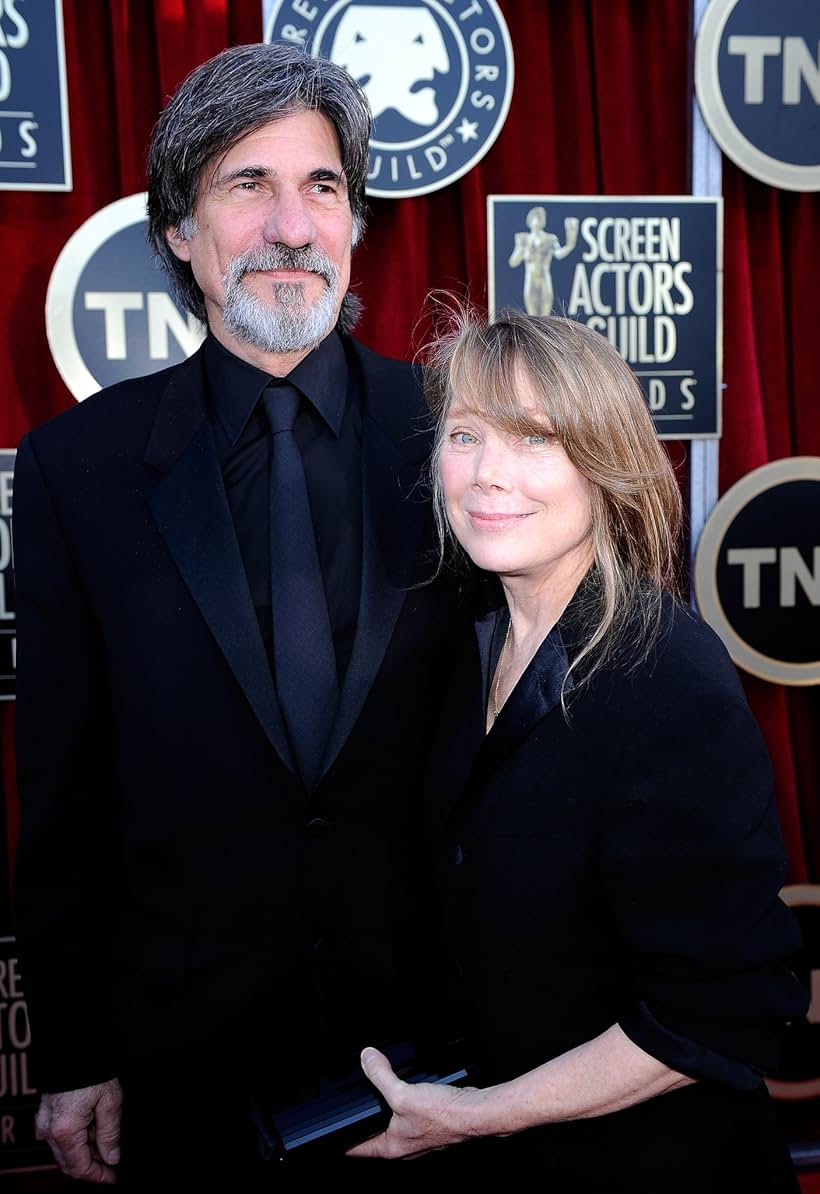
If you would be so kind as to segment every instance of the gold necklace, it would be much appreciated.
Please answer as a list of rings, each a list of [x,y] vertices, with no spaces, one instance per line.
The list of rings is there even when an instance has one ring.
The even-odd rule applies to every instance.
[[[510,618],[502,647],[497,664],[491,696],[492,704],[493,722],[497,719],[503,705],[499,705],[498,700],[498,693],[500,680],[503,668],[502,667],[503,662],[510,636],[511,626],[511,618]]]

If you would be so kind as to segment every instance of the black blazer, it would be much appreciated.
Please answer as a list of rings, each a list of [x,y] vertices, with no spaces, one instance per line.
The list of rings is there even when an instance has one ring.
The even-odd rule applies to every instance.
[[[713,632],[695,615],[670,601],[665,605],[665,629],[651,657],[634,669],[607,667],[586,690],[568,691],[569,721],[561,710],[560,693],[567,666],[566,646],[584,633],[575,601],[542,647],[485,737],[485,709],[494,657],[506,625],[506,609],[482,614],[456,668],[431,766],[429,814],[438,856],[452,999],[468,1012],[477,1052],[476,1076],[485,1084],[512,1078],[600,1034],[616,1021],[643,1050],[701,1082],[618,1114],[535,1130],[499,1143],[503,1165],[524,1164],[569,1183],[559,1189],[649,1191],[709,1189],[721,1156],[764,1176],[763,1187],[728,1184],[725,1189],[794,1189],[782,1140],[776,1144],[760,1075],[776,1063],[785,1023],[806,1011],[806,993],[788,966],[800,943],[796,921],[777,895],[787,873],[766,751],[729,657]]]
[[[433,573],[430,509],[418,482],[430,445],[415,371],[349,340],[345,346],[363,392],[363,570],[358,629],[320,784],[309,799],[294,770],[217,463],[206,405],[201,351],[177,367],[111,387],[24,437],[16,459],[14,524],[19,652],[17,752],[22,824],[15,871],[16,925],[31,1015],[39,1089],[72,1089],[149,1065],[162,1052],[253,1048],[254,1026],[265,1025],[280,1074],[318,1072],[353,1063],[362,1044],[410,1031],[422,936],[410,894],[419,860],[414,808],[419,769],[424,763],[454,602],[441,584],[411,587]]]

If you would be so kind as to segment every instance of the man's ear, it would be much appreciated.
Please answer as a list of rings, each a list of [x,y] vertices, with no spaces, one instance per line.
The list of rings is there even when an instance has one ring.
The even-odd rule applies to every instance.
[[[170,248],[176,257],[183,261],[189,262],[191,257],[190,242],[181,236],[178,228],[172,226],[165,229],[165,235]]]

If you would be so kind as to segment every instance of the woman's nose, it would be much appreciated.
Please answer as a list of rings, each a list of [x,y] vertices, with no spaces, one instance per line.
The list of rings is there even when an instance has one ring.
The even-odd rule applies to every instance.
[[[482,445],[477,455],[475,475],[475,484],[481,488],[508,488],[509,467],[508,450],[501,442],[488,439]]]

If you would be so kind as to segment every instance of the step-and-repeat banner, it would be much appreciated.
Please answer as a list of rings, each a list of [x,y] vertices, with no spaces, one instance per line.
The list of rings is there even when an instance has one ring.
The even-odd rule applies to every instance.
[[[487,251],[491,311],[514,305],[533,314],[563,313],[606,335],[635,371],[661,438],[715,439],[721,434],[722,206],[720,198],[513,194],[487,197]],[[493,0],[262,0],[264,38],[299,44],[332,59],[362,80],[374,117],[367,193],[386,198],[422,195],[456,182],[488,152],[504,125],[513,89],[515,57],[500,5]],[[768,465],[740,481],[716,507],[698,548],[696,588],[701,610],[722,637],[737,665],[773,683],[820,683],[820,547],[817,542],[820,501],[820,459],[802,458]],[[820,63],[820,8],[803,0],[711,0],[698,33],[695,72],[698,101],[716,142],[744,168],[772,186],[820,190]],[[95,213],[74,232],[54,265],[44,315],[52,354],[65,384],[78,402],[112,382],[174,365],[199,347],[205,328],[177,306],[146,244],[145,194],[125,196]],[[70,190],[71,178],[61,0],[0,0],[0,188]],[[0,938],[0,1171],[49,1166],[50,1154],[32,1135],[36,1094],[28,1078],[29,1030],[13,938]],[[814,1042],[820,1015],[820,888],[806,885],[783,892],[799,913],[806,937],[805,976],[815,997],[806,1024],[794,1026],[773,1094],[785,1100],[820,1096],[820,1047]],[[14,699],[15,654],[12,531],[14,449],[0,451],[0,700]]]

